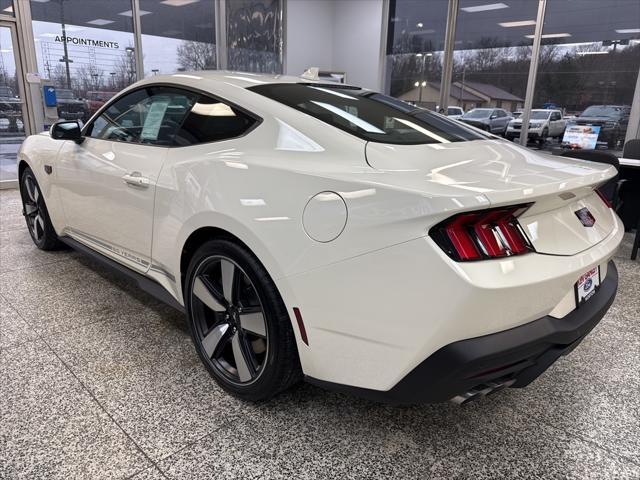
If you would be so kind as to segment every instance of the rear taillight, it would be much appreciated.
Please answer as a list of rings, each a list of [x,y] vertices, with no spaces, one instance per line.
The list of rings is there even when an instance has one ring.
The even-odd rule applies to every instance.
[[[517,218],[533,204],[515,206],[503,207],[473,212],[458,214],[440,223],[432,228],[429,233],[436,243],[452,258],[457,261],[470,261],[504,257],[523,254],[535,250],[532,246],[518,222]]]
[[[609,208],[613,208],[613,206],[611,202],[603,192],[598,188],[594,190],[602,200]]]

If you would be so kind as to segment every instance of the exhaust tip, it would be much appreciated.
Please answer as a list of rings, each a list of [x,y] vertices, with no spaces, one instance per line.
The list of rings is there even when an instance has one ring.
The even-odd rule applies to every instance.
[[[464,405],[466,404],[497,392],[509,387],[516,382],[514,378],[506,381],[494,381],[479,385],[468,391],[462,394],[454,396],[449,400],[456,405]]]
[[[456,405],[463,405],[471,402],[480,398],[481,396],[480,392],[470,391],[454,397],[449,400]]]

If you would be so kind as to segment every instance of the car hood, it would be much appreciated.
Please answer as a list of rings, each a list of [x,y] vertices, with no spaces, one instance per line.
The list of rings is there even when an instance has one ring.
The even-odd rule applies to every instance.
[[[618,121],[618,118],[613,117],[601,116],[591,116],[589,117],[577,117],[574,121],[578,122],[579,123],[591,123],[591,122],[595,123],[614,122]]]
[[[461,120],[465,122],[474,123],[486,123],[490,120],[489,119],[488,117],[480,118],[470,118],[462,116],[460,119]]]
[[[576,195],[583,196],[592,191],[593,187],[614,176],[616,172],[612,166],[542,154],[503,140],[476,140],[477,141],[443,143],[422,145],[393,145],[369,142],[366,147],[366,158],[370,166],[381,172],[393,173],[393,180],[387,177],[387,182],[391,181],[406,188],[426,192],[446,190],[452,196],[483,196],[493,204],[533,201],[538,198],[551,195],[556,196],[564,192],[576,191]]]

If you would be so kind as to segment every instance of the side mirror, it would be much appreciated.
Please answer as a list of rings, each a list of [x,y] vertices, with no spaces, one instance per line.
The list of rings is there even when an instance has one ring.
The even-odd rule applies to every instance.
[[[81,143],[83,139],[79,122],[74,120],[72,121],[67,121],[63,120],[53,124],[50,130],[50,135],[53,139],[60,140],[71,140],[77,143]]]

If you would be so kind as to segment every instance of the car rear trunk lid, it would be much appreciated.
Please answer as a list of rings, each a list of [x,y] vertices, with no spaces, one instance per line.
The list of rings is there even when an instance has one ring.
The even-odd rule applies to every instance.
[[[534,204],[520,217],[520,222],[537,252],[558,255],[573,255],[592,247],[610,235],[616,226],[615,214],[594,191],[596,187],[616,174],[615,168],[608,165],[542,154],[502,140],[481,140],[477,141],[414,145],[391,145],[369,142],[366,148],[367,161],[373,168],[411,178],[412,189],[421,186],[426,192],[433,185],[445,185],[455,190],[483,196],[494,206],[530,203]],[[583,223],[590,215],[595,221],[592,226]]]

